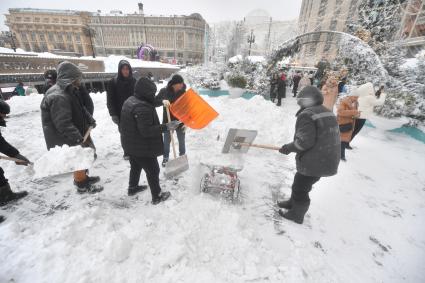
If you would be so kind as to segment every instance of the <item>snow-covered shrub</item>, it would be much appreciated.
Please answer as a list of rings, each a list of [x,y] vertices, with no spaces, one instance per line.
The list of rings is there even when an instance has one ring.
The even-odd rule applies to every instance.
[[[244,88],[246,87],[247,83],[246,78],[242,75],[233,75],[228,78],[228,83],[231,87]]]

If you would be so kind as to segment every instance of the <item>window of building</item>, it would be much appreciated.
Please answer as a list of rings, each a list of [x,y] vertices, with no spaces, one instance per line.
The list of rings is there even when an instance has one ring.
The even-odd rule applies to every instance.
[[[15,20],[17,22],[19,22],[23,19],[20,17],[16,17]]]
[[[31,21],[29,17],[25,17],[24,20],[24,22],[30,22]]]
[[[35,17],[34,20],[36,23],[40,22],[40,18],[39,17]]]
[[[27,38],[27,37],[26,33],[22,32],[21,35],[21,39],[25,41],[29,40]]]
[[[68,19],[62,19],[62,23],[68,23]]]
[[[167,52],[167,57],[174,57],[174,52]]]
[[[72,34],[68,32],[67,35],[67,41],[70,42],[72,41]]]
[[[31,34],[31,39],[32,41],[36,41],[36,34],[37,33],[33,32]]]
[[[83,54],[83,50],[82,45],[77,45],[78,51],[78,53]]]
[[[40,41],[45,41],[45,35],[42,33],[40,33],[39,36]]]
[[[49,41],[53,42],[54,40],[54,36],[52,32],[49,32],[48,35]]]
[[[25,43],[25,49],[26,51],[30,51],[30,47],[29,43]]]
[[[59,19],[58,18],[54,18],[53,21],[53,23],[59,23]]]
[[[178,53],[178,57],[181,58],[183,58],[183,53]]]
[[[43,18],[43,22],[45,23],[49,23],[50,22],[49,18]]]
[[[77,24],[77,20],[76,19],[72,19],[72,24]]]

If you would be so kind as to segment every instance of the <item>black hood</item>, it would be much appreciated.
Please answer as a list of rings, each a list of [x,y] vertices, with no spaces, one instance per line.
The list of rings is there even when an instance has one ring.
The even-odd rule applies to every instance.
[[[314,106],[320,105],[323,104],[324,99],[322,94],[321,92],[317,87],[313,86],[305,86],[299,93],[297,96],[297,98],[305,99],[306,98],[311,98],[314,102]]]
[[[155,99],[155,94],[157,90],[157,88],[155,84],[149,79],[145,77],[141,77],[137,82],[135,86],[135,91],[134,96],[139,99],[143,101],[145,101],[151,104],[153,104]]]
[[[133,74],[131,65],[130,64],[127,60],[121,60],[118,65],[118,73],[117,78],[120,80],[127,80],[131,78],[132,78]],[[129,73],[129,77],[128,78],[124,78],[122,75],[121,71],[124,66],[128,66],[130,71]]]

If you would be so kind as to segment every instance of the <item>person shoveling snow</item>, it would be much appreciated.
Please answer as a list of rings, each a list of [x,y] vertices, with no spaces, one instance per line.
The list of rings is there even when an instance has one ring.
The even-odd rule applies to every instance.
[[[58,65],[57,83],[47,91],[40,105],[41,111],[43,131],[46,144],[49,150],[57,146],[69,145],[70,147],[80,145],[83,147],[89,147],[94,148],[90,136],[84,139],[84,135],[88,132],[90,127],[95,129],[96,123],[92,116],[83,105],[78,95],[78,87],[81,85],[82,73],[77,66],[69,62],[65,61]],[[99,177],[88,177],[86,168],[74,171],[74,183],[79,193],[94,193],[102,191],[104,187],[93,184],[101,180]]]
[[[10,202],[18,200],[24,197],[28,194],[26,191],[23,191],[16,193],[12,191],[9,184],[8,179],[5,178],[3,169],[0,166],[0,206],[4,206]],[[20,154],[18,150],[7,142],[3,137],[0,131],[0,152],[8,156],[9,157],[0,157],[2,159],[13,160],[18,165],[27,165],[31,162],[24,156]],[[4,101],[0,99],[0,126],[6,127],[6,123],[4,119],[5,116],[10,113],[10,108],[8,104]],[[0,216],[0,222],[2,222],[6,219],[2,216]]]
[[[323,96],[318,88],[311,86],[305,86],[297,96],[297,102],[301,109],[296,113],[297,119],[295,129],[295,133],[293,142],[283,145],[279,152],[286,155],[296,152],[296,167],[297,169],[292,186],[291,199],[277,203],[279,207],[287,210],[287,213],[279,209],[279,214],[286,219],[291,220],[299,224],[303,224],[304,216],[309,209],[310,203],[309,193],[313,185],[323,177],[332,176],[336,174],[340,160],[340,140],[338,123],[334,114],[323,105]]]

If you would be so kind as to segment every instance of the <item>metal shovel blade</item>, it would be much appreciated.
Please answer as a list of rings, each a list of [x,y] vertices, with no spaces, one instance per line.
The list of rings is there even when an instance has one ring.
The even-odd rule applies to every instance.
[[[257,134],[257,131],[253,130],[237,129],[232,128],[231,130],[230,128],[225,142],[222,151],[222,153],[244,153],[248,152],[249,148],[249,146],[245,146],[242,144],[252,144]]]
[[[189,169],[189,165],[187,155],[184,155],[171,160],[170,160],[166,163],[165,172],[165,177],[169,179],[174,177],[188,170]]]

